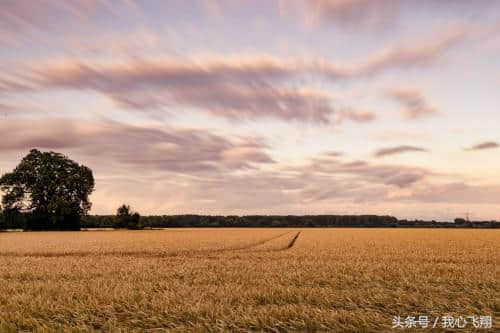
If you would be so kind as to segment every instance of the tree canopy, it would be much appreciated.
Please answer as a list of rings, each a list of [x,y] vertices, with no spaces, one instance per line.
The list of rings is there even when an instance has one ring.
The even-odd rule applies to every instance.
[[[131,208],[129,205],[124,204],[117,209],[117,213],[114,225],[115,228],[141,229],[145,228],[140,222],[140,214],[136,212],[132,213]]]
[[[34,148],[22,160],[12,172],[4,174],[0,179],[0,189],[4,192],[2,203],[6,212],[18,212],[29,213],[26,229],[39,230],[72,230],[79,229],[80,218],[90,210],[91,204],[89,197],[94,188],[94,179],[91,169],[78,163],[59,153],[53,152],[41,152]]]

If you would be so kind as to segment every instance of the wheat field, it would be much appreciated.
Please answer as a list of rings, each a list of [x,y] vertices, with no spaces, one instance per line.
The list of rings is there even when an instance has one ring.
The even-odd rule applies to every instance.
[[[0,332],[32,331],[43,332],[65,331],[150,332],[237,332],[258,331],[281,332],[385,332],[391,330],[393,317],[413,315],[445,316],[489,315],[493,317],[493,328],[489,331],[500,330],[500,230],[407,229],[178,229],[135,231],[116,231],[0,233]]]

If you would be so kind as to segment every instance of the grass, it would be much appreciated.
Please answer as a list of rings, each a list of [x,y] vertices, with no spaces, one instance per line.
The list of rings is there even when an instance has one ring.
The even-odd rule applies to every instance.
[[[303,229],[299,230],[285,229],[170,229],[150,231],[112,231],[20,233],[0,233],[0,332],[36,331],[43,332],[66,331],[125,331],[178,332],[261,331],[280,332],[295,331],[380,332],[390,331],[393,316],[421,315],[442,316],[492,315],[495,330],[500,330],[500,230],[386,229]]]

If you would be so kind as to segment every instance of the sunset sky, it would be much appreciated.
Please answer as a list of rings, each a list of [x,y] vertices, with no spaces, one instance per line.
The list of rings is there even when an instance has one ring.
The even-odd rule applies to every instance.
[[[140,0],[5,0],[0,2],[0,174],[10,171],[31,148],[61,152],[92,169],[97,182],[91,214],[114,213],[119,204],[127,203],[142,214],[388,214],[403,218],[447,220],[464,216],[468,210],[472,219],[500,219],[500,1],[432,0],[199,0]]]

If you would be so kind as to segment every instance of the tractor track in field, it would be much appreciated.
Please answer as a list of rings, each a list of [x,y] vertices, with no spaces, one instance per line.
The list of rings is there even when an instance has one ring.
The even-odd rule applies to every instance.
[[[206,254],[247,250],[251,250],[257,247],[282,237],[292,232],[291,230],[283,233],[241,246],[236,246],[225,248],[186,250],[168,252],[136,251],[92,251],[58,252],[0,252],[0,257],[28,257],[47,258],[70,257],[87,257],[110,256],[125,257],[129,256],[136,257],[144,257],[159,258],[185,256],[189,255]],[[300,233],[299,231],[292,240],[286,247],[277,249],[270,250],[254,251],[257,252],[262,252],[279,251],[291,248],[294,244]]]
[[[253,250],[252,252],[258,252],[262,253],[269,252],[276,252],[285,251],[290,249],[294,247],[301,233],[300,231],[295,234],[295,235],[288,244],[283,247],[272,249]]]

